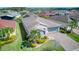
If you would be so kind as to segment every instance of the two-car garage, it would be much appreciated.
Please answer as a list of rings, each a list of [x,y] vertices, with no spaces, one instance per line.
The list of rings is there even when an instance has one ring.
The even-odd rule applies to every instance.
[[[38,20],[40,21],[40,23],[47,27],[48,32],[58,32],[61,25],[61,24],[51,20],[47,20],[47,19],[42,18]]]
[[[48,28],[48,32],[58,32],[59,31],[59,27],[50,27],[52,28]]]

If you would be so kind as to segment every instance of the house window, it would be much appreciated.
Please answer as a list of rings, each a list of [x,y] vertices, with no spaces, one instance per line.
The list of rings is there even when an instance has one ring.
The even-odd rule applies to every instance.
[[[40,31],[41,36],[42,35],[45,35],[45,31]]]

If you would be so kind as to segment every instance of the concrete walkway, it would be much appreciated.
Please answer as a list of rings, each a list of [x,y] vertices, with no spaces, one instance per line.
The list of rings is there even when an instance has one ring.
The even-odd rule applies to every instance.
[[[78,43],[66,35],[58,32],[53,32],[55,33],[52,32],[48,33],[48,36],[56,38],[54,39],[59,42],[63,47],[66,51],[72,51],[79,48],[79,43]]]

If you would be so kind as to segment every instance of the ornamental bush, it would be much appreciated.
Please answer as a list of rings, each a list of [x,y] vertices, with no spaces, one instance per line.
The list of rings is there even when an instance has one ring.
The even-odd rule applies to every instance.
[[[16,39],[16,35],[12,35],[11,37],[10,35],[10,39]]]
[[[40,44],[41,43],[45,42],[45,40],[43,39],[37,39],[36,42]]]
[[[66,30],[61,28],[60,31],[62,33],[66,33]]]
[[[10,43],[14,41],[14,39],[10,39],[6,41],[0,41],[0,46]]]
[[[16,38],[16,37],[17,36],[13,35],[12,36],[7,38],[3,41],[0,41],[0,46],[13,42]]]
[[[0,41],[0,46],[4,45],[5,43],[5,41]]]
[[[48,39],[48,36],[44,35],[46,36],[43,36],[43,39]]]
[[[31,43],[30,46],[32,47],[36,47],[36,44],[35,43]]]

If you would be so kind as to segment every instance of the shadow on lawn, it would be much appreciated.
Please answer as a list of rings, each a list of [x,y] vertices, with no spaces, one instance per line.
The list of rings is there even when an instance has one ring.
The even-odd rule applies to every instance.
[[[19,23],[20,28],[21,32],[22,39],[21,48],[22,50],[23,47],[27,47],[28,43],[27,40],[28,42],[27,34],[22,23]]]

